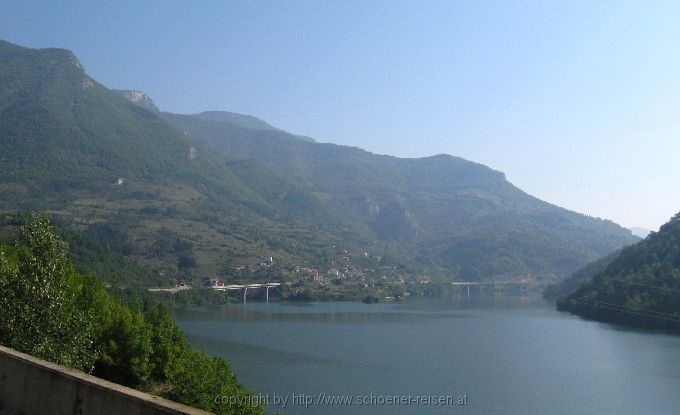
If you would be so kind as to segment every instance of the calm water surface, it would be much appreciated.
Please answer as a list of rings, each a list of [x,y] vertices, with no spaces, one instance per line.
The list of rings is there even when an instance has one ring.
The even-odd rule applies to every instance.
[[[271,303],[176,310],[176,317],[192,343],[199,348],[229,359],[242,382],[270,398],[270,413],[279,410],[285,414],[346,414],[351,413],[412,414],[680,414],[680,337],[631,330],[584,320],[557,311],[541,300],[521,297],[480,299],[454,298],[416,299],[400,304],[316,303],[303,305]],[[358,397],[437,395],[468,398],[466,406],[438,405],[389,406],[385,405],[326,405],[305,407],[303,402],[292,403],[293,394],[305,394],[314,399],[323,394]],[[288,398],[286,409],[272,404],[274,394]]]

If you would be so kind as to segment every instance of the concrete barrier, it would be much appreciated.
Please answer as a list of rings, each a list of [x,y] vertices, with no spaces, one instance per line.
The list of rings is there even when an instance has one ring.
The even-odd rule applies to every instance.
[[[103,380],[72,369],[66,368],[5,347],[0,346],[0,414],[19,415],[40,415],[44,414],[85,415],[95,414],[104,415],[150,415],[175,414],[206,415],[206,412]]]

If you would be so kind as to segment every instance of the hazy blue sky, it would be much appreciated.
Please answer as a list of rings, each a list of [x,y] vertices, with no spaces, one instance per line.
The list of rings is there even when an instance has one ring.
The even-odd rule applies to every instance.
[[[411,158],[446,152],[479,162],[505,172],[509,180],[524,190],[549,202],[591,215],[613,219],[623,225],[656,228],[680,209],[680,2],[641,2],[605,1],[572,2],[396,1],[225,2],[113,1],[102,5],[93,3],[5,1],[0,2],[0,38],[31,47],[59,46],[73,50],[91,75],[110,88],[142,89],[164,110],[178,112],[228,110],[255,115],[289,131],[340,144],[355,145],[374,152]]]

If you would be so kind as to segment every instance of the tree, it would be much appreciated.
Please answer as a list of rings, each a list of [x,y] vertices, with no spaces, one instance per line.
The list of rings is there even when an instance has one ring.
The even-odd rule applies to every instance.
[[[81,281],[68,257],[67,247],[56,235],[53,228],[45,214],[32,214],[21,229],[27,246],[15,250],[15,263],[9,263],[7,252],[0,252],[0,341],[8,347],[60,364],[90,372],[97,352],[94,347],[94,311],[82,300],[86,293]]]
[[[95,375],[123,384],[133,387],[147,382],[150,378],[153,367],[151,360],[154,351],[151,338],[151,328],[140,311],[109,301],[99,320],[103,329],[98,340],[100,351],[95,367]]]
[[[154,351],[151,357],[151,363],[153,367],[152,377],[162,382],[172,378],[180,370],[182,363],[182,359],[190,348],[188,341],[175,322],[170,311],[164,306],[160,304],[155,304],[146,314],[146,318],[151,330],[151,340]]]
[[[189,350],[184,356],[181,370],[174,374],[171,382],[173,388],[169,395],[175,401],[189,405],[200,407],[219,414],[260,414],[264,413],[264,407],[259,405],[257,399],[253,399],[252,393],[244,389],[237,381],[229,365],[225,360],[211,357],[205,353]],[[237,403],[237,405],[228,405],[215,397],[233,397],[229,400]]]

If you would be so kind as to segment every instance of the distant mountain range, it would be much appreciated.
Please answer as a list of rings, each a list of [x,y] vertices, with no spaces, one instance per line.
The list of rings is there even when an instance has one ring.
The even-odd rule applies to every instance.
[[[677,214],[656,233],[652,233],[644,240],[634,245],[624,248],[619,252],[586,268],[570,279],[581,277],[578,284],[569,283],[564,295],[558,299],[558,308],[590,318],[638,326],[668,328],[680,331],[680,214]]]
[[[647,237],[652,231],[644,228],[635,227],[631,227],[630,229],[633,235],[643,239]]]
[[[517,278],[528,275],[547,279],[567,276],[583,265],[639,239],[613,222],[575,213],[530,196],[508,182],[502,172],[447,154],[411,160],[373,154],[358,148],[319,143],[307,137],[290,134],[252,116],[219,111],[188,115],[160,113],[151,99],[139,91],[111,91],[88,76],[74,54],[64,49],[28,49],[0,40],[0,192],[0,210],[10,212],[42,209],[105,242],[111,239],[116,250],[162,274],[196,278],[233,274],[235,268],[254,270],[271,257],[278,273],[293,273],[299,267],[348,275],[372,275],[375,279],[422,275],[451,279]]]

